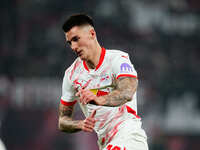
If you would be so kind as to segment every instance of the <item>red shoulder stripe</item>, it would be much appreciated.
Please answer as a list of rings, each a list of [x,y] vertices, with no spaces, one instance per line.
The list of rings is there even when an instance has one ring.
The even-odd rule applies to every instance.
[[[121,74],[117,76],[116,79],[118,79],[120,77],[132,77],[138,79],[137,76],[130,74]]]

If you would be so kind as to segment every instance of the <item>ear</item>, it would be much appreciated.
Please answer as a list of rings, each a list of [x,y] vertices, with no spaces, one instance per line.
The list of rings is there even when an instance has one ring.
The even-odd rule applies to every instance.
[[[96,38],[96,33],[94,29],[92,29],[94,28],[90,29],[90,34],[93,39]]]

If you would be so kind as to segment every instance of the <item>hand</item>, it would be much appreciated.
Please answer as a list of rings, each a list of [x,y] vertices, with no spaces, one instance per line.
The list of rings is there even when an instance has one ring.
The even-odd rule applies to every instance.
[[[93,94],[94,93],[89,90],[85,89],[81,89],[76,93],[76,97],[77,95],[80,99],[80,103],[85,104],[87,104],[92,101],[96,101],[97,97],[97,96]]]
[[[96,121],[94,117],[96,113],[96,110],[94,110],[91,114],[91,115],[81,122],[81,129],[86,132],[92,132],[95,125]]]

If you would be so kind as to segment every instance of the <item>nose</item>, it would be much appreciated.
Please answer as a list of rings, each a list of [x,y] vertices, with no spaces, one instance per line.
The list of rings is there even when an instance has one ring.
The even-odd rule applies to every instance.
[[[77,44],[78,43],[72,42],[71,45],[72,50],[76,52],[78,47]]]

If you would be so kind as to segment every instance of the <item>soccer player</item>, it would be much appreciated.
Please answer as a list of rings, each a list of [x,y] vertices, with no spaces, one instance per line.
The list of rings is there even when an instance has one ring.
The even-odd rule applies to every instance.
[[[67,42],[71,48],[78,56],[71,66],[65,71],[62,88],[62,95],[59,108],[59,129],[62,131],[71,133],[81,131],[91,132],[95,130],[98,137],[99,150],[148,150],[147,139],[146,135],[141,126],[141,119],[137,114],[137,108],[136,93],[138,82],[137,74],[131,62],[127,53],[119,50],[110,50],[100,46],[99,42],[98,42],[92,18],[84,14],[76,14],[69,17],[64,23],[63,28]],[[78,102],[86,118],[83,120],[73,120],[72,115],[76,102]]]

